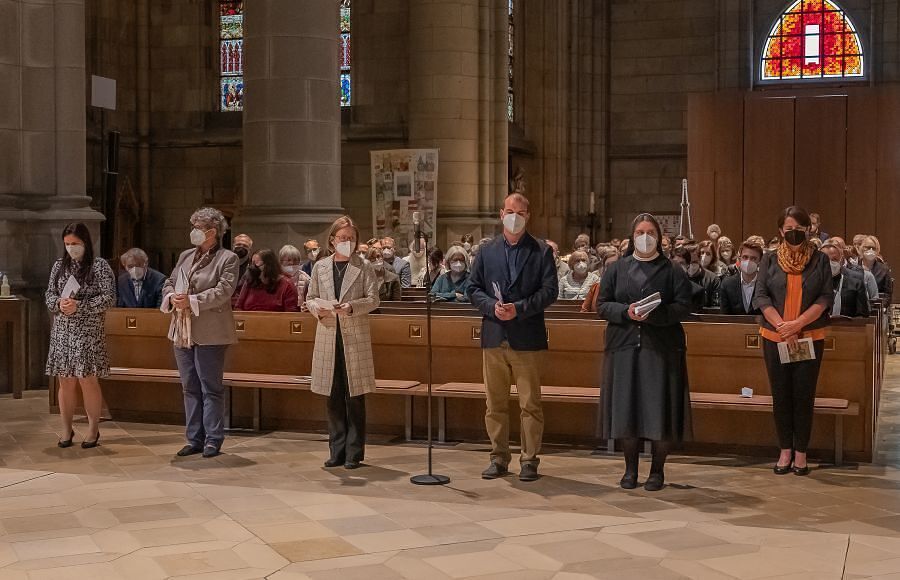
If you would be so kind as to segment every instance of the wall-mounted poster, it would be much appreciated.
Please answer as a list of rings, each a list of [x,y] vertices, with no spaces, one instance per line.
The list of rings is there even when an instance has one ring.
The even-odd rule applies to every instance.
[[[679,213],[669,212],[661,212],[652,214],[658,221],[662,230],[662,234],[673,238],[679,235],[681,218]]]
[[[438,163],[438,149],[401,149],[401,150],[370,151],[373,204],[373,224],[375,237],[392,236],[399,247],[408,247],[413,237],[413,212],[422,212],[422,229],[433,240],[436,221],[436,206]]]

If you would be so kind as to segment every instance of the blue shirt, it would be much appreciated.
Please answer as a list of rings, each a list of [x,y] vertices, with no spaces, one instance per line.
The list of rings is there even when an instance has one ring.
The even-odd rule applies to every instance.
[[[519,263],[519,250],[520,244],[511,245],[504,235],[504,245],[507,262],[509,280],[510,284],[512,283],[520,269]]]

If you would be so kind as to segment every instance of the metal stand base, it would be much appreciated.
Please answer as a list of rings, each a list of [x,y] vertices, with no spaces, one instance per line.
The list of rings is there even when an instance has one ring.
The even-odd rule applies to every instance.
[[[445,485],[450,482],[450,478],[446,476],[442,475],[423,474],[423,475],[412,476],[410,479],[411,483],[418,485]]]

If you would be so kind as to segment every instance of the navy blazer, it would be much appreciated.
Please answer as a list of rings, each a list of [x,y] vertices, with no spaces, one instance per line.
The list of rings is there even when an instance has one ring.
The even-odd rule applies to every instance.
[[[753,299],[756,294],[755,286],[751,299],[750,307],[749,311],[745,309],[743,301],[742,276],[740,272],[727,276],[722,280],[720,288],[720,310],[721,314],[732,315],[761,315],[761,311],[753,306]]]
[[[505,339],[512,349],[526,351],[544,350],[548,348],[544,314],[545,309],[556,301],[558,294],[558,280],[553,251],[544,241],[535,238],[526,232],[519,242],[518,271],[514,279],[510,280],[505,249],[505,238],[502,234],[481,246],[471,269],[467,292],[472,303],[482,314],[481,348],[497,348]],[[495,317],[494,309],[497,302],[493,288],[493,281],[499,285],[505,303],[515,304],[517,316],[509,321],[500,321]]]
[[[162,296],[161,292],[166,279],[165,275],[151,268],[148,268],[145,275],[141,291],[141,297],[139,302],[135,299],[134,292],[134,287],[131,281],[130,275],[126,272],[122,274],[118,277],[117,288],[118,294],[117,303],[117,307],[124,308],[158,308],[161,306]]]
[[[863,273],[851,270],[847,268],[842,268],[843,284],[840,277],[833,280],[835,294],[840,286],[841,304],[841,315],[851,317],[866,317],[870,315],[869,303],[864,281]]]

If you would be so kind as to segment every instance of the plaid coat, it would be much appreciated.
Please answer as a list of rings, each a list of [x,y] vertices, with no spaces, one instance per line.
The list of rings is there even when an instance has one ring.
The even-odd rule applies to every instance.
[[[358,396],[375,391],[376,386],[371,341],[369,314],[379,306],[379,282],[372,266],[354,254],[351,259],[344,275],[340,296],[335,294],[333,271],[334,256],[320,260],[313,266],[307,300],[318,298],[349,303],[352,307],[352,313],[340,319],[350,396]],[[314,393],[329,396],[332,388],[335,363],[335,341],[337,328],[332,318],[317,324],[312,366],[311,389]]]

